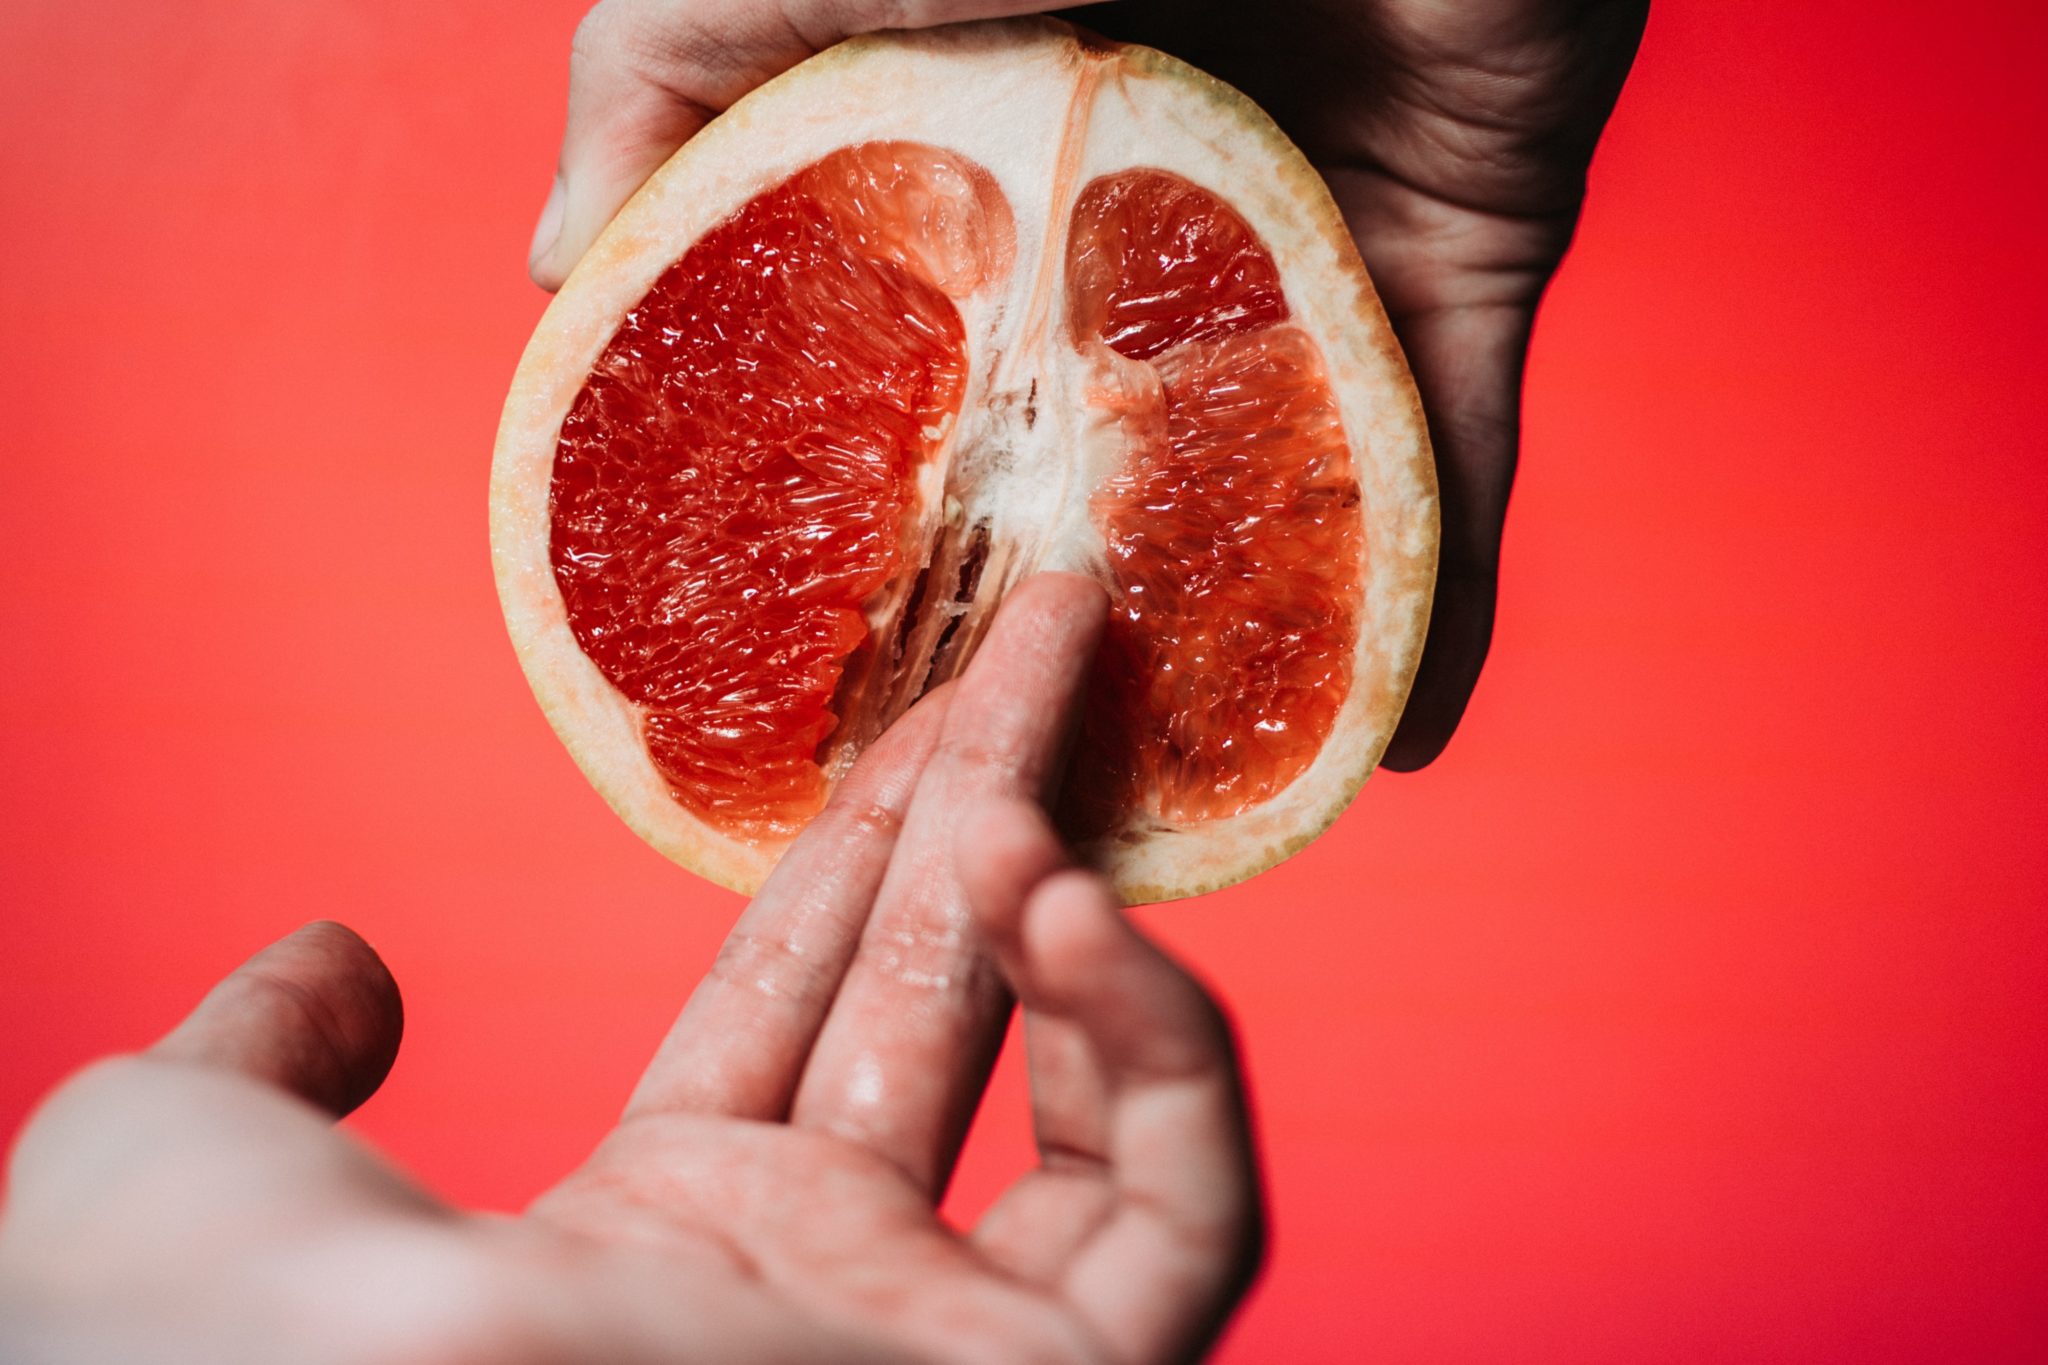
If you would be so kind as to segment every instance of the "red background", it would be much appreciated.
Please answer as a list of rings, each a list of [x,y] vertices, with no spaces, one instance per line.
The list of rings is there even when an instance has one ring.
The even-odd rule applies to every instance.
[[[2048,423],[2044,423],[2044,11],[2032,3],[1662,0],[1600,162],[1584,231],[1539,326],[1497,652],[1460,740],[1426,775],[1379,778],[1328,838],[1255,885],[1145,916],[1228,995],[1243,1023],[1270,1162],[1277,1232],[1271,1268],[1225,1353],[1230,1361],[1998,1361],[2047,1352],[2047,903]],[[1,11],[0,407],[9,437],[0,510],[1,1133],[68,1068],[147,1039],[247,950],[312,916],[342,917],[380,945],[408,990],[407,1053],[358,1126],[452,1198],[515,1207],[586,1152],[739,905],[646,851],[595,799],[547,730],[512,661],[489,582],[483,518],[487,457],[503,387],[542,301],[520,268],[558,137],[573,3],[14,0]],[[969,1209],[1024,1158],[1017,1075],[1008,1070],[957,1197]]]

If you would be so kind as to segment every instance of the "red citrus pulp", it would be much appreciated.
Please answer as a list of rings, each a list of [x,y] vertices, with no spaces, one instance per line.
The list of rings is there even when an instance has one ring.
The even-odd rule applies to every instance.
[[[1396,719],[1419,641],[1435,539],[1426,447],[1399,355],[1321,184],[1250,106],[1158,53],[1079,41],[1063,26],[1030,22],[861,41],[792,71],[706,130],[628,207],[544,321],[508,407],[494,492],[494,537],[513,635],[544,704],[602,791],[658,846],[718,879],[748,886],[820,805],[854,756],[923,692],[961,669],[1007,587],[1040,566],[1093,572],[1111,593],[1112,613],[1063,801],[1063,820],[1135,897],[1180,894],[1248,874],[1312,838],[1363,780]],[[1059,117],[1050,154],[934,128],[996,64]],[[748,160],[775,119],[801,124],[811,153],[779,172]],[[660,201],[697,187],[721,210],[685,227],[663,219]],[[877,106],[874,80],[892,65],[918,69],[908,100]],[[1192,151],[1167,137],[1167,121],[1194,128]]]

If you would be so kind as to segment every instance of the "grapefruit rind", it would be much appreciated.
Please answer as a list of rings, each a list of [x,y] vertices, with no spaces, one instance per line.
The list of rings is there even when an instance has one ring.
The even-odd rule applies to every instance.
[[[1060,263],[1041,259],[1054,237],[1024,227],[1070,208],[1048,200],[1048,158],[1068,127],[1077,74],[1097,64],[1078,180],[1139,165],[1167,170],[1219,194],[1249,222],[1274,255],[1295,321],[1319,343],[1359,477],[1366,519],[1364,596],[1352,684],[1326,744],[1301,776],[1272,798],[1235,815],[1181,828],[1154,822],[1123,828],[1082,850],[1132,903],[1202,894],[1255,875],[1304,847],[1335,819],[1370,775],[1397,722],[1421,653],[1436,565],[1437,508],[1434,472],[1422,411],[1394,334],[1340,214],[1321,178],[1265,114],[1238,92],[1172,57],[1142,47],[1087,44],[1053,20],[1011,20],[851,39],[757,88],[682,147],[630,201],[573,272],[540,321],[514,379],[496,444],[491,493],[492,561],[513,645],[545,714],[592,785],[638,835],[669,858],[730,889],[751,894],[772,867],[782,846],[730,837],[683,810],[646,753],[638,714],[576,645],[548,559],[550,471],[563,418],[623,316],[696,239],[763,191],[852,140],[926,141],[984,166],[1020,213],[1012,293]],[[1010,299],[996,291],[960,304],[970,348],[990,337]],[[1041,567],[1093,569],[1094,564],[1046,562]]]

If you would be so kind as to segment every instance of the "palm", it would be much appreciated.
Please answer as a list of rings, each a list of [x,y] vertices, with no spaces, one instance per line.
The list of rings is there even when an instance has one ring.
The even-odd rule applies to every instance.
[[[207,1361],[469,1359],[566,1365],[707,1360],[1017,1359],[1084,1362],[1169,1360],[1200,1348],[1247,1282],[1256,1248],[1256,1184],[1226,1028],[1207,997],[1122,920],[1100,879],[1067,866],[1040,805],[1104,612],[1099,588],[1055,574],[1018,588],[957,688],[930,697],[872,747],[780,862],[655,1056],[619,1123],[589,1160],[518,1219],[465,1217],[431,1199],[324,1121],[373,1091],[396,1049],[397,994],[368,947],[332,925],[297,935],[251,960],[148,1056],[104,1066],[63,1091],[22,1137],[0,1240],[0,1310],[11,1293],[44,1310],[20,1316],[98,1334],[73,1355],[0,1337],[9,1359],[163,1359],[157,1321],[105,1313],[106,1302],[171,1305]],[[1025,1006],[1041,1167],[1020,1180],[971,1233],[953,1233],[935,1211],[1003,1034],[1014,990]],[[281,1317],[249,1312],[250,1277],[292,1290]]]
[[[661,1118],[622,1125],[592,1161],[536,1206],[535,1218],[622,1246],[663,1246],[660,1256],[683,1265],[699,1287],[715,1276],[774,1299],[785,1321],[821,1337],[864,1339],[874,1346],[936,1359],[1003,1346],[1031,1359],[1087,1359],[1089,1332],[1058,1299],[1016,1278],[937,1217],[930,1198],[898,1168],[859,1143],[783,1125],[701,1118]]]

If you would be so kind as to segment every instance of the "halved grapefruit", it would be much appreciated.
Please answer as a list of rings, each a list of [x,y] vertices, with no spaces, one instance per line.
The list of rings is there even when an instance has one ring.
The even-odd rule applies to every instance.
[[[1436,494],[1425,428],[1404,362],[1346,228],[1319,177],[1268,119],[1239,94],[1160,52],[1093,40],[1058,22],[1028,19],[854,39],[761,86],[691,140],[638,193],[579,265],[541,321],[514,381],[497,443],[492,490],[493,562],[513,642],[544,711],[597,789],[651,845],[712,880],[750,892],[860,751],[927,689],[961,670],[1008,588],[1037,568],[1092,573],[1110,590],[1113,611],[1060,811],[1068,831],[1131,901],[1171,899],[1241,880],[1291,854],[1328,825],[1370,774],[1400,714],[1423,638],[1436,558]]]

